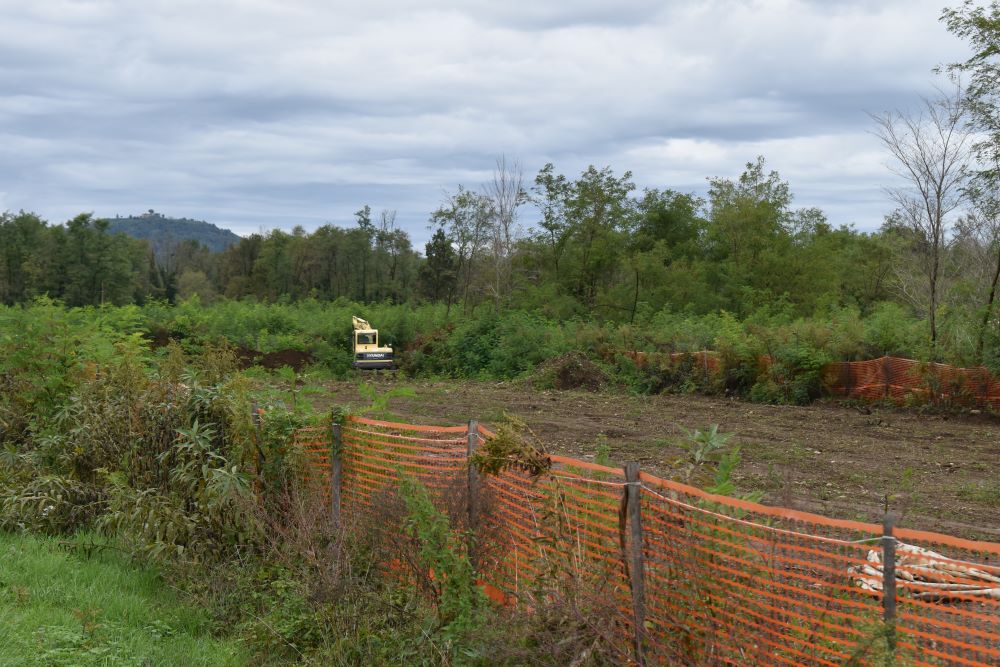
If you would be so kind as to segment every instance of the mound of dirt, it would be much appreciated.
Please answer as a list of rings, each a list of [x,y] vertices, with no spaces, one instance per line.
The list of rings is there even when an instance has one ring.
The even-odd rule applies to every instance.
[[[246,369],[253,366],[261,355],[261,353],[251,348],[240,345],[230,347],[236,357],[237,363],[241,369]]]
[[[316,360],[311,353],[290,349],[285,349],[266,354],[257,359],[256,363],[265,368],[271,370],[287,366],[291,367],[297,372]]]
[[[559,390],[582,389],[589,391],[598,391],[609,382],[609,378],[605,371],[580,352],[571,352],[552,359],[539,366],[532,378],[532,384],[537,387],[542,388],[550,387]]]

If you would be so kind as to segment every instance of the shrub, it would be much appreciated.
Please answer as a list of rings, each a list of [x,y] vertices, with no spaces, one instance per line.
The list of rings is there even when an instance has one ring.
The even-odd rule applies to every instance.
[[[926,324],[913,317],[906,309],[895,303],[886,302],[878,304],[865,321],[865,330],[864,339],[867,356],[876,357],[885,355],[915,357],[919,358],[925,356],[927,349],[927,333]]]
[[[749,399],[759,402],[805,405],[820,397],[823,392],[823,367],[831,361],[829,354],[806,343],[800,342],[792,342],[773,349],[766,372],[750,390]]]
[[[715,346],[720,356],[722,390],[727,394],[746,395],[764,371],[764,348],[762,342],[755,336],[748,334],[734,316],[723,312],[720,322],[720,330],[716,338]]]

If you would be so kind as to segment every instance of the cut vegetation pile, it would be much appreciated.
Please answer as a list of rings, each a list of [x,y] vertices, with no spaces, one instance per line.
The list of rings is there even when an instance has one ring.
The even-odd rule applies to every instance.
[[[541,389],[573,390],[578,389],[595,392],[609,385],[611,381],[608,375],[603,369],[580,352],[569,352],[544,363],[539,366],[532,375],[530,382],[533,387]]]

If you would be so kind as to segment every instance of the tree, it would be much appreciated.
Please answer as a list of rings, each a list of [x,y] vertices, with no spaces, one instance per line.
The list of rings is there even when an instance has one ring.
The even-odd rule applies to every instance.
[[[791,196],[788,183],[782,180],[776,170],[765,174],[765,159],[759,155],[756,162],[749,162],[737,181],[721,178],[709,178],[709,223],[707,240],[717,256],[730,260],[743,270],[751,271],[762,255],[782,231],[788,221]]]
[[[492,241],[491,245],[493,268],[493,280],[490,286],[496,311],[505,303],[512,287],[512,258],[515,245],[520,236],[521,231],[518,225],[518,210],[527,199],[523,184],[523,172],[518,161],[508,164],[504,155],[496,160],[492,181],[487,184],[485,193],[490,203]]]
[[[550,263],[555,280],[559,281],[560,264],[569,236],[569,224],[566,218],[566,203],[569,198],[571,186],[564,174],[554,174],[554,165],[548,162],[536,176],[529,200],[539,208],[543,218],[538,223],[540,230],[535,237],[535,241],[547,249],[546,261]]]
[[[969,242],[969,257],[972,267],[967,267],[968,272],[980,273],[986,294],[983,298],[982,313],[977,332],[976,355],[978,363],[984,363],[984,347],[987,333],[993,314],[1000,278],[1000,203],[995,192],[985,192],[973,186],[968,192],[972,206],[968,214],[958,225],[959,237]]]
[[[0,214],[0,303],[12,304],[24,301],[29,295],[33,286],[30,269],[35,255],[39,252],[42,239],[46,234],[46,224],[36,214],[22,212],[16,215],[6,213]]]
[[[431,225],[436,226],[445,231],[447,237],[456,254],[456,291],[460,288],[462,292],[463,309],[468,311],[476,270],[476,262],[485,251],[490,230],[491,214],[491,204],[488,198],[481,193],[469,190],[459,184],[457,193],[453,195],[431,215]]]
[[[1000,229],[997,221],[1000,208],[1000,91],[997,84],[1000,79],[1000,3],[993,1],[988,7],[978,6],[967,0],[959,8],[944,8],[941,18],[950,32],[968,41],[973,50],[973,55],[965,61],[947,65],[946,69],[954,76],[959,75],[967,77],[964,102],[978,139],[971,145],[978,162],[969,190],[974,206],[966,223],[972,227],[966,231],[975,236],[987,259],[986,264],[995,267],[989,280],[988,294],[977,338],[977,359],[982,364],[984,360],[984,341],[992,313],[1000,275]]]
[[[457,276],[456,269],[457,261],[456,254],[444,230],[439,228],[432,237],[431,241],[426,244],[426,260],[420,268],[419,275],[422,293],[431,300],[446,300],[449,314],[454,296]]]
[[[621,260],[625,256],[636,219],[636,203],[630,196],[635,187],[629,171],[618,178],[608,166],[600,169],[590,165],[575,182],[554,173],[553,165],[547,164],[536,177],[532,200],[542,212],[541,230],[531,240],[539,256],[539,271],[541,282],[550,281],[556,284],[561,292],[569,294],[579,303],[591,309],[599,307],[628,312],[635,310],[625,306],[616,295],[612,302],[599,304],[599,296],[605,293],[623,269]],[[625,272],[632,278],[635,274],[633,269]]]
[[[358,236],[365,241],[359,248],[361,270],[360,274],[361,288],[360,300],[367,303],[368,297],[368,274],[372,243],[375,237],[375,229],[371,219],[371,207],[367,204],[354,213],[357,224]]]
[[[664,241],[676,255],[698,255],[698,238],[704,228],[705,221],[698,214],[705,204],[704,200],[692,194],[684,194],[669,190],[646,189],[637,203],[638,222],[635,232],[635,241],[638,250],[648,250],[658,241]]]
[[[997,84],[1000,79],[1000,3],[994,0],[988,7],[977,6],[970,0],[966,0],[959,8],[944,8],[941,18],[950,32],[968,41],[973,50],[973,55],[965,61],[946,65],[945,69],[954,76],[967,76],[963,104],[979,137],[972,144],[972,148],[979,162],[979,169],[976,173],[977,178],[994,190],[1000,181],[1000,89]]]
[[[935,354],[937,343],[937,313],[939,304],[942,261],[950,242],[951,215],[959,205],[968,167],[969,134],[964,128],[964,111],[961,91],[957,86],[953,93],[923,100],[923,109],[915,114],[897,111],[871,115],[876,124],[876,134],[893,158],[891,170],[903,180],[905,186],[886,189],[897,207],[894,213],[895,223],[909,229],[916,239],[914,250],[926,282],[926,303],[931,351]],[[914,293],[903,283],[904,293],[914,301]]]
[[[188,299],[197,295],[202,303],[209,304],[216,300],[217,295],[206,274],[202,271],[195,269],[187,269],[178,276],[177,281],[177,296],[182,299]]]
[[[241,239],[240,242],[226,250],[218,261],[219,267],[219,286],[228,298],[240,298],[253,294],[252,277],[255,265],[260,254],[264,239],[261,234],[252,234]]]
[[[635,204],[630,195],[635,188],[628,170],[619,179],[608,166],[599,170],[590,165],[572,186],[570,197],[567,202],[567,219],[571,221],[571,241],[575,257],[574,285],[573,292],[591,308],[596,307],[600,287],[611,282],[617,269],[625,247],[625,235],[630,232],[634,220]]]
[[[767,172],[764,158],[759,155],[755,162],[748,162],[738,179],[709,178],[708,221],[705,237],[707,255],[711,262],[712,284],[730,308],[745,312],[762,303],[768,303],[789,290],[788,277],[795,277],[786,260],[791,248],[792,213],[790,207],[792,199],[789,186],[776,171]]]

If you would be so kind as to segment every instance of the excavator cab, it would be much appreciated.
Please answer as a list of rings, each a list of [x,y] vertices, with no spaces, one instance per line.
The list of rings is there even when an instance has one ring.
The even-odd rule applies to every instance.
[[[353,341],[353,349],[354,357],[352,365],[357,369],[394,369],[393,351],[390,346],[380,347],[378,332],[365,320],[356,316],[352,318],[354,330]]]

